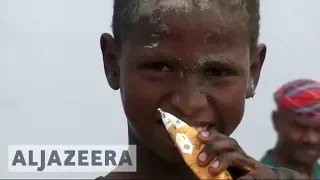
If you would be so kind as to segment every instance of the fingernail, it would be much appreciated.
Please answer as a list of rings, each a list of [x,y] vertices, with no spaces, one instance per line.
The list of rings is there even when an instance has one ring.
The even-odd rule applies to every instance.
[[[213,162],[210,166],[210,167],[214,168],[218,168],[219,166],[219,160],[218,162],[217,160]]]
[[[197,133],[198,132],[200,132],[204,129],[201,127],[200,127],[196,128]]]
[[[205,131],[202,131],[201,134],[202,136],[207,138],[208,136],[209,138],[209,132]]]
[[[204,162],[206,161],[207,157],[206,153],[202,152],[201,155],[200,153],[198,157],[199,161]]]

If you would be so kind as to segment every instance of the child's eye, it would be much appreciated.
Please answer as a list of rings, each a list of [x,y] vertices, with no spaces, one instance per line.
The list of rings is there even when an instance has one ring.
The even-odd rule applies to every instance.
[[[168,64],[160,62],[151,62],[149,63],[144,64],[143,63],[142,68],[156,71],[161,72],[171,72],[172,70],[172,69]]]
[[[233,74],[234,73],[230,70],[226,69],[221,69],[214,68],[210,69],[205,69],[204,73],[206,74],[204,75],[211,76],[228,76]]]
[[[155,71],[167,72],[171,71],[171,68],[169,67],[170,66],[164,63],[154,63],[151,65],[152,69],[157,70]]]

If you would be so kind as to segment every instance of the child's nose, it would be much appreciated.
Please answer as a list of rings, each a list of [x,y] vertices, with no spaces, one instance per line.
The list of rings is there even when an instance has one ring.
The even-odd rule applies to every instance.
[[[171,101],[173,107],[181,113],[181,115],[185,116],[186,117],[195,116],[203,109],[207,107],[208,105],[208,100],[205,94],[198,91],[192,90],[188,90],[187,88],[179,92],[175,92],[177,93],[172,94]]]

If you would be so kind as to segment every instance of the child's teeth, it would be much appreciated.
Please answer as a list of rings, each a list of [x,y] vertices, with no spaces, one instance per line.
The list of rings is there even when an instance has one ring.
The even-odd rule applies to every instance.
[[[197,131],[198,132],[204,131],[207,130],[207,126],[200,126],[202,127],[198,126],[200,127],[194,127]]]

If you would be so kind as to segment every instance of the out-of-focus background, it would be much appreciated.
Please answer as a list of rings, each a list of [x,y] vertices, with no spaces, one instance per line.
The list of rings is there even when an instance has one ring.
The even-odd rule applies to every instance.
[[[100,35],[104,32],[111,32],[112,0],[0,0],[0,148],[0,179],[17,178],[93,178],[106,174],[100,173],[46,173],[42,174],[24,173],[8,173],[7,164],[7,145],[20,144],[98,145],[127,144],[126,124],[118,91],[113,91],[109,88],[104,74],[99,42]],[[272,93],[279,85],[292,79],[304,77],[319,79],[320,75],[318,55],[318,43],[320,39],[319,9],[320,1],[316,0],[303,1],[299,0],[268,0],[261,2],[261,10],[262,16],[260,41],[268,44],[268,51],[257,94],[253,100],[248,100],[245,116],[241,125],[233,135],[250,155],[258,159],[264,154],[267,149],[272,148],[275,142],[275,135],[270,120],[270,114],[274,106],[272,98]]]

